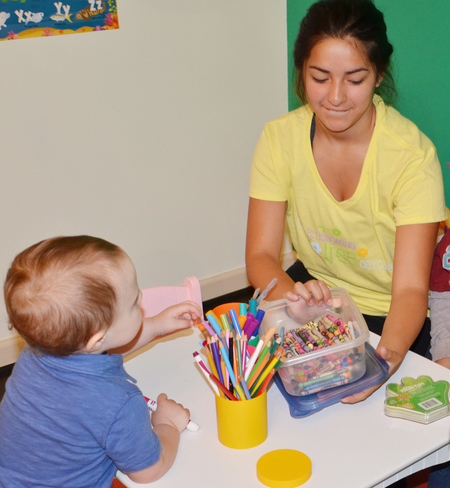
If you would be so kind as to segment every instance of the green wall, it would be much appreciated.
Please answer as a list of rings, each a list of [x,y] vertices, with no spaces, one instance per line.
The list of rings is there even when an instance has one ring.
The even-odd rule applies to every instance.
[[[394,48],[393,62],[398,98],[394,106],[405,116],[414,122],[435,143],[443,171],[447,206],[450,207],[450,180],[449,169],[446,163],[450,162],[450,0],[375,0],[376,6],[384,13],[388,31],[388,37]],[[316,0],[287,0],[288,69],[289,89],[289,105],[290,111],[300,105],[292,88],[293,76],[292,48],[297,34],[300,22],[309,7]]]

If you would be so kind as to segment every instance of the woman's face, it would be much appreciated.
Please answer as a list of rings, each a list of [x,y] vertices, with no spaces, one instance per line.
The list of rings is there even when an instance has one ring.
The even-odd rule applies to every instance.
[[[304,73],[304,85],[308,102],[320,124],[329,131],[335,133],[342,133],[348,130],[359,126],[364,127],[363,123],[372,121],[373,109],[372,99],[375,88],[380,84],[381,80],[377,80],[376,74],[363,49],[359,49],[356,41],[349,39],[342,39],[328,38],[315,45],[308,60],[306,61]]]

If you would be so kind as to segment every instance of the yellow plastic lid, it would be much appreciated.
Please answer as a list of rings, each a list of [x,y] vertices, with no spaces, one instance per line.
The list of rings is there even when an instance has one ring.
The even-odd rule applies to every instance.
[[[306,482],[310,477],[312,472],[312,466],[310,458],[303,453],[295,450],[287,449],[281,449],[273,451],[267,453],[260,458],[257,463],[257,477],[263,484],[272,488],[294,488],[299,486]]]

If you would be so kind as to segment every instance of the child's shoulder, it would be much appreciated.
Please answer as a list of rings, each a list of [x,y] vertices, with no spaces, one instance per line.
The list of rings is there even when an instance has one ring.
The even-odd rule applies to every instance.
[[[442,253],[446,252],[447,247],[450,246],[450,229],[447,229],[447,230],[444,235],[443,235],[436,248],[436,252],[438,253]]]

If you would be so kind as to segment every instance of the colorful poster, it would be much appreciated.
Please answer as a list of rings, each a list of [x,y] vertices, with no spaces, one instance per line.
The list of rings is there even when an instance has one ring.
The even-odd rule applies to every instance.
[[[117,7],[116,0],[68,0],[64,1],[40,0],[0,0],[0,40],[9,40],[36,37],[44,37],[68,34],[107,30],[119,28]]]

